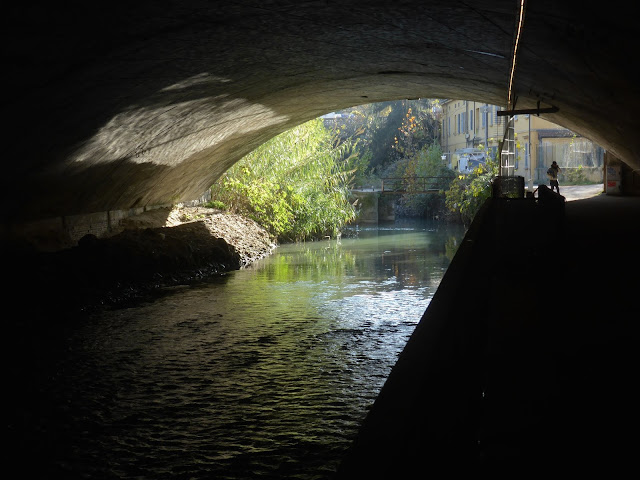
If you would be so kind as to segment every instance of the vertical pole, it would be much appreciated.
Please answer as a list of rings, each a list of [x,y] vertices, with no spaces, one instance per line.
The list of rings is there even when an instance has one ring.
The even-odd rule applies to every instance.
[[[488,106],[486,103],[484,107],[485,127],[485,149],[488,154],[488,127],[489,129],[488,120]]]
[[[531,145],[532,147],[531,138],[531,113],[528,116],[528,151],[529,177],[528,188],[530,192],[533,192],[533,165],[531,151]]]

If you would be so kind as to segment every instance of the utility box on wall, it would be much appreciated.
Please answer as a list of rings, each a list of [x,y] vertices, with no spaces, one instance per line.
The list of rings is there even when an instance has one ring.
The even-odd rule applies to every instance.
[[[622,193],[621,188],[621,165],[606,165],[605,186],[605,193],[608,194],[619,195]]]

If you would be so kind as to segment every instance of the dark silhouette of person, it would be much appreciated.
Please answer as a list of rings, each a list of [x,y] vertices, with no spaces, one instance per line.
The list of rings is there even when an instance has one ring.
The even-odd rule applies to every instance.
[[[547,175],[550,180],[550,187],[552,192],[555,188],[560,195],[558,179],[558,173],[561,171],[556,161],[553,161],[550,167],[547,171]]]

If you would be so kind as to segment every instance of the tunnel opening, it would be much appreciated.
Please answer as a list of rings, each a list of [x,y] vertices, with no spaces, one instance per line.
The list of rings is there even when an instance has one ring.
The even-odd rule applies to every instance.
[[[551,103],[558,108],[558,123],[595,141],[637,171],[632,134],[620,134],[632,127],[621,112],[623,91],[631,92],[628,72],[618,70],[617,62],[634,41],[626,41],[625,20],[585,7],[552,6],[546,2],[527,5],[516,70],[509,72],[521,1],[476,5],[430,5],[426,8],[345,5],[341,8],[284,5],[275,9],[249,4],[230,9],[189,5],[173,11],[172,18],[152,7],[105,11],[105,23],[95,28],[69,29],[63,36],[56,31],[66,22],[44,22],[47,10],[21,15],[20,9],[12,10],[12,59],[25,82],[15,81],[16,94],[11,105],[15,125],[33,125],[39,136],[35,142],[24,129],[15,128],[15,145],[29,145],[28,156],[13,149],[9,156],[25,160],[12,164],[10,175],[16,179],[7,198],[19,198],[25,191],[38,192],[39,199],[30,194],[9,216],[12,222],[130,209],[141,195],[146,208],[197,198],[231,163],[273,135],[306,120],[359,102],[403,97],[416,98],[431,92],[432,97],[457,98],[462,94],[493,105],[509,101],[508,86],[523,109]],[[46,38],[52,43],[47,57],[39,46]],[[598,74],[593,82],[588,75],[600,71],[617,72],[606,76]],[[39,72],[30,58],[50,67]],[[266,48],[258,48],[263,37],[272,40]],[[68,18],[82,19],[88,12],[76,12]],[[28,111],[40,111],[38,118],[29,118]],[[60,10],[52,18],[66,18]],[[302,28],[304,20],[314,27]],[[96,46],[98,55],[88,54]],[[102,179],[113,179],[107,186]]]
[[[118,218],[142,196],[143,210],[195,198],[235,161],[275,134],[303,121],[359,102],[418,96],[431,92],[439,98],[458,98],[462,92],[491,105],[503,102],[518,2],[498,1],[451,4],[432,2],[389,6],[382,2],[344,2],[320,7],[314,3],[200,3],[182,2],[181,6],[114,5],[101,24],[87,9],[67,16],[63,10],[13,8],[9,13],[8,42],[11,94],[8,103],[9,133],[7,178],[12,179],[3,204],[16,207],[3,213],[2,240],[13,226],[33,221],[41,225],[23,230],[33,238],[45,237],[88,217],[95,226]],[[566,240],[589,240],[589,249],[605,251],[594,268],[608,277],[605,289],[596,292],[607,299],[592,307],[576,280],[588,278],[592,268],[583,261],[588,248],[561,250],[555,272],[541,254],[524,279],[517,261],[506,265],[514,274],[508,303],[519,313],[527,301],[522,292],[554,282],[562,296],[554,318],[545,306],[533,311],[547,328],[533,334],[545,343],[545,366],[557,365],[558,383],[550,416],[541,420],[557,438],[542,434],[528,444],[525,461],[557,470],[554,459],[568,470],[593,474],[593,469],[633,468],[627,432],[635,430],[637,395],[629,388],[635,362],[629,313],[635,311],[637,212],[627,198],[609,198],[606,205],[598,202],[567,208]],[[559,123],[600,143],[620,166],[624,187],[637,194],[640,142],[636,129],[639,99],[629,61],[637,44],[632,15],[624,15],[627,4],[587,5],[582,2],[529,1],[514,86],[519,108],[535,108],[539,102],[557,105]],[[403,466],[425,470],[425,455],[451,468],[458,452],[476,452],[471,435],[423,438],[433,425],[443,425],[419,408],[426,399],[437,407],[447,404],[427,387],[410,399],[385,392],[391,414],[403,411],[408,404],[419,407],[417,417],[409,413],[399,425],[419,425],[415,429],[376,438],[375,428],[392,424],[393,414],[367,424],[363,437],[373,432],[370,450],[353,463],[356,473],[370,467],[373,474]],[[477,399],[481,391],[473,381],[446,383],[440,385],[467,389],[448,406],[459,405],[461,397]],[[462,336],[431,349],[455,356],[474,338]],[[516,459],[501,466],[521,467],[506,435],[496,458]],[[166,87],[204,78],[211,80],[185,89]],[[130,141],[120,145],[111,135],[125,131]],[[228,112],[240,103],[246,115],[236,118]],[[22,293],[14,298],[29,306],[34,299]],[[85,152],[82,163],[69,162],[75,152]],[[201,113],[201,122],[189,123],[189,112]],[[204,132],[221,141],[213,145],[198,134]],[[189,96],[190,92],[208,97],[211,104]],[[569,456],[562,456],[565,440],[569,439]],[[503,343],[515,355],[517,343]],[[461,434],[470,433],[469,424],[462,424]],[[167,139],[148,148],[146,141]],[[471,333],[455,323],[448,328]],[[461,439],[460,449],[445,449]],[[404,370],[411,380],[415,370]],[[505,223],[494,223],[497,232]]]

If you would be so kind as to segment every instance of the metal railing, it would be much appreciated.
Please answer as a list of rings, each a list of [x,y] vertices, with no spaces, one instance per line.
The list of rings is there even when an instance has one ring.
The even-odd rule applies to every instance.
[[[441,176],[419,177],[392,177],[382,178],[382,193],[393,194],[416,194],[437,193],[447,188],[453,177],[447,176]]]

